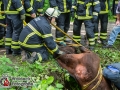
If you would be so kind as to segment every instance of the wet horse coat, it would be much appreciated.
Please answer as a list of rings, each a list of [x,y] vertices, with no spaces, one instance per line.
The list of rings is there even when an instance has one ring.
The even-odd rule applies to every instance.
[[[100,58],[94,53],[90,51],[87,51],[83,53],[75,54],[74,54],[76,50],[74,48],[70,47],[63,47],[61,48],[60,49],[60,50],[66,52],[64,53],[68,53],[63,55],[62,55],[57,58],[57,62],[58,62],[60,66],[67,70],[78,82],[79,84],[82,88],[82,90],[112,90],[111,86],[108,83],[102,75],[101,69],[102,70],[100,67]]]

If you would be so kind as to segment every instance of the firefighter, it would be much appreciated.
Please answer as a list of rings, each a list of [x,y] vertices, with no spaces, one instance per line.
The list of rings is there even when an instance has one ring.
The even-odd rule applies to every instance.
[[[32,63],[36,61],[37,60],[39,61],[48,60],[48,50],[53,54],[61,54],[61,51],[59,51],[58,47],[55,42],[52,35],[51,31],[51,27],[50,23],[55,21],[55,17],[56,19],[59,15],[60,14],[59,11],[53,8],[49,8],[44,12],[46,13],[42,16],[40,16],[30,21],[27,25],[22,31],[19,38],[19,43],[21,47],[24,51],[21,53],[23,62],[25,60],[26,60],[30,63]]]
[[[19,37],[19,35],[21,31],[23,28],[23,20],[25,20],[25,11],[22,4],[20,0],[8,0],[10,1],[6,0],[2,0],[4,1],[5,9],[6,16],[7,20],[7,28],[5,42],[6,54],[10,54],[12,53],[14,55],[19,55],[21,51],[20,48],[18,41]]]
[[[116,11],[119,0],[113,0],[112,13],[114,18],[117,19],[116,15]],[[120,32],[117,37],[117,40],[120,40]]]
[[[4,45],[4,41],[3,36],[4,38],[5,28],[2,26],[0,26],[0,47],[3,47]],[[5,24],[5,14],[0,13],[0,23]],[[2,0],[0,0],[0,11],[4,11],[4,6]]]
[[[80,42],[81,38],[81,35],[80,35],[82,23],[84,22],[86,32],[89,43],[89,49],[92,50],[94,49],[95,41],[93,29],[94,29],[94,24],[92,23],[95,23],[98,17],[98,14],[100,10],[100,4],[99,0],[90,0],[92,1],[88,0],[83,0],[85,1],[81,0],[75,0],[72,6],[71,13],[73,19],[75,17],[73,25],[73,39],[77,41],[78,42]]]
[[[70,25],[70,12],[72,4],[72,0],[49,0],[50,3],[50,7],[53,7],[61,11],[61,13],[59,17],[57,18],[56,22],[58,27],[61,28],[66,34],[68,32]],[[67,40],[66,41],[66,36],[61,32],[57,30],[56,31],[55,35],[56,33],[56,41],[58,44],[59,45],[64,45]]]
[[[29,22],[34,18],[35,18],[35,17],[40,15],[40,17],[43,13],[44,0],[24,0],[23,4],[26,11],[26,20],[24,20],[28,23]]]
[[[96,44],[98,39],[98,35],[99,29],[98,31],[99,20],[100,22],[101,27],[100,30],[100,40],[103,45],[106,45],[107,33],[108,17],[109,7],[109,0],[99,0],[100,2],[101,11],[99,12],[97,22],[93,24],[95,24],[94,32],[95,34],[95,42]]]

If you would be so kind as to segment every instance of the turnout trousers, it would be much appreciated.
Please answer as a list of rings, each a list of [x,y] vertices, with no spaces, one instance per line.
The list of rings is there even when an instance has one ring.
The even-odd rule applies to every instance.
[[[57,26],[60,28],[66,33],[68,32],[70,25],[70,12],[68,13],[61,13],[59,17],[57,18],[56,23],[57,21]],[[58,30],[56,30],[56,41],[60,42],[58,41],[63,41],[67,38],[66,37],[63,33]]]
[[[97,34],[100,32],[100,40],[103,41],[107,39],[107,33],[108,19],[108,13],[104,14],[99,14],[98,17],[97,22],[93,24],[95,25],[94,31],[95,35],[95,39],[97,40],[99,35]],[[101,27],[100,25],[100,31],[99,30],[98,28],[99,24],[99,20],[100,22]]]
[[[5,31],[5,28],[2,26],[0,26],[0,46],[3,46],[4,44],[4,40],[3,39]],[[5,24],[5,19],[0,19],[0,23]]]
[[[81,37],[81,33],[80,35],[81,31],[82,23],[84,22],[86,33],[87,37],[89,41],[89,45],[92,46],[95,44],[94,35],[94,31],[93,33],[94,26],[92,22],[92,20],[79,20],[75,18],[73,25],[73,39],[74,39],[78,42],[80,42]]]
[[[14,52],[12,53],[19,53],[20,51],[20,47],[18,42],[19,38],[19,36],[23,28],[23,22],[20,18],[19,15],[13,15],[9,17],[7,17],[7,29],[6,33],[5,46],[6,49],[10,49]]]

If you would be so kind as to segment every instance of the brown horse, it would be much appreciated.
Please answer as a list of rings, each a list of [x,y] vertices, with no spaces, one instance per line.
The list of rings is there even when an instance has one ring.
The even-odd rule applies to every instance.
[[[71,75],[77,80],[79,84],[82,89],[83,90],[112,90],[111,86],[110,85],[103,76],[102,74],[102,70],[100,64],[100,60],[99,56],[92,52],[86,49],[87,50],[83,50],[81,49],[79,50],[83,52],[81,53],[74,54],[76,53],[76,51],[73,47],[69,47],[68,46],[60,48],[60,50],[65,52],[67,54],[61,55],[57,58],[56,58],[59,65],[68,71],[70,74]]]

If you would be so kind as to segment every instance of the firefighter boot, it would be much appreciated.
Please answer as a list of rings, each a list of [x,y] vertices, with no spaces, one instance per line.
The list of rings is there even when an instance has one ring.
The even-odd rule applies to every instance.
[[[35,52],[34,51],[31,55],[31,56],[28,60],[27,58],[27,62],[29,62],[31,64],[35,62],[36,61],[36,57],[37,53]]]
[[[101,40],[101,42],[103,46],[107,45],[107,41],[105,40]]]
[[[21,54],[22,58],[21,59],[22,61],[26,61],[28,58],[27,53],[24,51],[22,51]]]
[[[6,49],[6,54],[9,55],[7,54],[12,54],[12,53],[11,49]]]

